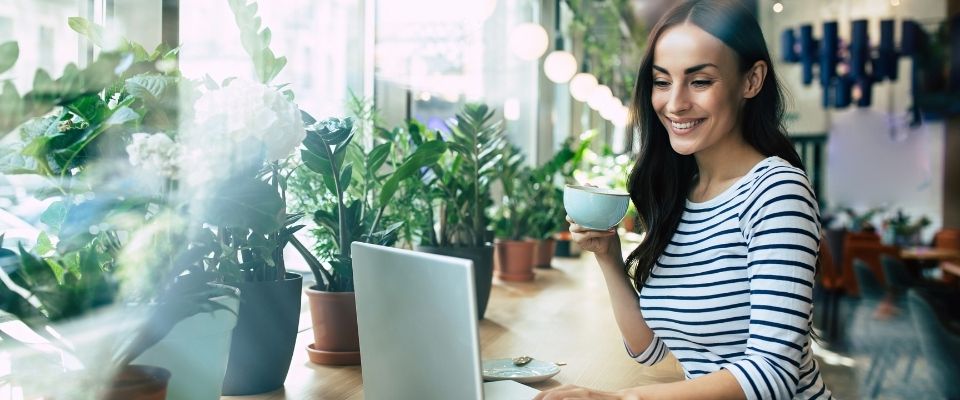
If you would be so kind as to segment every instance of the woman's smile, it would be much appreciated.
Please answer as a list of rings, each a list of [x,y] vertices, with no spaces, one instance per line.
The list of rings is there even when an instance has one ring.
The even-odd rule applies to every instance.
[[[706,118],[692,119],[675,119],[667,118],[668,121],[671,128],[672,133],[679,135],[685,135],[695,130],[699,126],[706,120]]]

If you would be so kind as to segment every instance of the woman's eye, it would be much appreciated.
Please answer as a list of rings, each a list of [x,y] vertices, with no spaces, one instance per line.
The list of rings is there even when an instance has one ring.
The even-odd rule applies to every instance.
[[[655,80],[654,82],[654,86],[658,88],[664,88],[669,87],[670,83],[666,81],[660,80]]]
[[[703,88],[710,86],[713,82],[709,80],[695,80],[691,83],[694,87]]]

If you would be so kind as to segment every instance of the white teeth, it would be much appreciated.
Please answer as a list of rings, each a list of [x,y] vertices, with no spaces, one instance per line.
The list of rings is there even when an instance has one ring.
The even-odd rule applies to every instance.
[[[676,129],[681,130],[689,129],[701,123],[704,120],[700,119],[702,120],[698,120],[684,123],[680,123],[672,121],[671,122],[672,126]]]

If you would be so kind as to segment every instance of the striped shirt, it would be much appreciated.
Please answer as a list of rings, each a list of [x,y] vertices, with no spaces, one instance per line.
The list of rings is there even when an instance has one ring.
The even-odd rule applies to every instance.
[[[652,344],[639,355],[629,354],[641,363],[651,365],[663,359],[668,350],[680,361],[688,380],[725,368],[737,379],[748,399],[801,399],[832,398],[821,379],[818,364],[812,356],[810,334],[813,284],[820,237],[819,215],[815,198],[804,172],[778,157],[770,157],[757,164],[751,171],[720,195],[703,203],[687,201],[679,226],[641,289],[639,303],[645,320],[655,334]]]

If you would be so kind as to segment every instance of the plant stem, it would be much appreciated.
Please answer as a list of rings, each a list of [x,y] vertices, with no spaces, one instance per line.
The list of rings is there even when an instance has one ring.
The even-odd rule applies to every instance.
[[[333,277],[302,243],[295,236],[291,236],[291,243],[297,250],[308,264],[314,274],[316,279],[318,279],[317,285],[324,287],[324,291],[329,291],[333,282]],[[326,284],[321,284],[320,279],[326,280]]]
[[[474,179],[473,186],[474,197],[473,202],[474,206],[473,227],[472,233],[473,237],[473,245],[478,246],[482,246],[483,237],[482,216],[483,209],[480,203],[480,154],[478,138],[479,132],[479,126],[477,127],[472,127],[473,134],[471,137],[473,141],[473,146],[472,150],[474,159],[473,166],[474,171],[472,178]],[[478,232],[481,232],[480,237],[476,237]]]
[[[375,218],[372,224],[368,234],[368,238],[372,236],[376,231],[377,226],[383,214],[386,207],[386,205],[382,205],[379,209]]]
[[[340,255],[344,257],[349,257],[350,253],[348,239],[346,234],[346,225],[345,218],[346,208],[343,202],[344,192],[340,185],[340,180],[339,176],[340,172],[337,168],[334,153],[330,150],[330,146],[324,143],[323,148],[330,163],[335,188],[337,193],[338,221],[339,232],[338,243]]]

